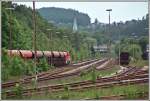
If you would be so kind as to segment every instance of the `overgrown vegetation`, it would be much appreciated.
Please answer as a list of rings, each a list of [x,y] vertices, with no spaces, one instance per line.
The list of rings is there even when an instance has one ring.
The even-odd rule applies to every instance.
[[[35,67],[33,61],[34,60],[27,60],[20,58],[22,57],[15,56],[11,57],[7,55],[7,53],[5,49],[2,49],[2,82],[3,82],[9,79],[12,79],[12,76],[16,77],[20,76],[18,77],[22,77],[24,75],[32,75],[36,73],[34,72],[39,72],[46,71],[49,69],[50,69],[48,64],[47,63],[45,59],[41,60],[37,65],[37,70],[35,71]]]
[[[91,98],[95,99],[97,97],[100,99],[101,96],[106,96],[115,95],[124,94],[127,96],[123,99],[130,99],[128,98],[133,99],[140,98],[140,96],[145,96],[143,95],[139,95],[136,93],[141,92],[148,92],[148,84],[145,84],[141,85],[133,85],[121,86],[117,87],[119,86],[115,86],[108,88],[99,88],[95,89],[91,88],[79,91],[69,91],[69,95],[70,99],[75,100],[84,99]],[[66,96],[68,93],[68,91],[63,91],[55,93],[53,92],[54,93],[49,92],[49,94],[47,96],[43,95],[38,95],[40,96],[34,95],[28,99],[54,99],[52,100],[56,99],[59,100],[57,99],[61,99],[63,98],[59,96]],[[147,99],[149,98],[144,98]]]
[[[28,75],[31,73],[31,74],[33,73],[33,69],[32,66],[33,68],[33,63],[26,61],[21,58],[16,56],[12,57],[8,56],[5,49],[2,49],[2,81],[5,81],[12,76],[15,76]]]
[[[120,46],[120,51],[123,52],[129,52],[129,53],[131,57],[132,58],[137,61],[142,59],[142,53],[146,51],[146,46],[148,45],[149,41],[148,42],[148,37],[142,36],[144,37],[142,37],[139,39],[132,39],[134,38],[130,39],[132,38],[125,39],[125,38],[121,40],[120,45],[119,47],[119,42],[117,45],[116,43],[115,51],[117,55],[119,52],[119,48]]]

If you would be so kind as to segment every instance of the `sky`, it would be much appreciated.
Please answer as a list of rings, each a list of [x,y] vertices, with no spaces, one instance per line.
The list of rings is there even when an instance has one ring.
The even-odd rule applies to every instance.
[[[110,15],[111,20],[110,21],[111,23],[115,21],[116,22],[124,21],[122,22],[124,22],[128,20],[137,19],[135,20],[140,19],[148,13],[148,3],[146,2],[35,2],[35,6],[37,10],[38,9],[44,7],[53,7],[66,8],[66,9],[70,8],[75,10],[79,10],[77,11],[88,14],[91,19],[91,21],[92,23],[95,19],[96,18],[100,21],[98,22],[107,23],[108,23],[108,11],[107,13],[106,9],[112,9],[111,16]],[[14,2],[18,4],[23,4],[27,6],[32,8],[32,2]]]

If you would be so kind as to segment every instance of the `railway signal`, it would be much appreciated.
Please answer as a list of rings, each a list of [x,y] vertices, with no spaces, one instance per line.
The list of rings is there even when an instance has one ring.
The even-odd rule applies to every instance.
[[[119,40],[119,68],[120,66],[120,55],[121,51],[120,46],[121,42],[120,39],[120,28],[118,24],[119,30],[119,36],[118,34]]]

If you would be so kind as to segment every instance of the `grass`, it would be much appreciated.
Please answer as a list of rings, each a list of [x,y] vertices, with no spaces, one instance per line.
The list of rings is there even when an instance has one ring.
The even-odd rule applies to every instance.
[[[142,60],[131,61],[129,64],[130,66],[134,66],[141,67],[148,66],[149,64],[149,60],[144,60],[140,59]]]
[[[9,78],[3,82],[7,82],[12,81],[15,80],[13,81],[19,80],[26,77],[31,76],[33,75],[28,75],[22,74],[24,75],[16,76],[9,76]],[[56,69],[57,68],[52,68],[50,67],[47,71],[51,72],[52,71]],[[14,70],[14,72],[15,72],[15,71]],[[43,72],[44,72],[44,71],[43,70]]]
[[[69,91],[69,95],[68,96],[68,91],[64,91],[55,93],[50,93],[50,92],[45,95],[34,95],[30,97],[22,98],[25,99],[42,99],[40,100],[49,99],[55,100],[58,99],[69,99],[76,100],[90,98],[97,98],[95,97],[100,98],[102,96],[117,95],[123,94],[127,95],[125,99],[136,99],[140,96],[135,94],[138,92],[148,92],[148,84],[144,84],[142,85],[135,85],[119,86],[113,86],[110,88],[98,88],[100,89],[90,88],[85,90],[79,91]],[[149,98],[144,98],[147,99]]]
[[[96,77],[100,76],[104,77],[102,76],[107,76],[118,71],[120,68],[120,67],[116,65],[117,66],[113,66],[112,68],[104,70],[99,70],[101,71],[95,70],[95,73]],[[80,77],[84,80],[91,80],[92,79],[91,76],[92,78],[91,74],[92,76],[92,71],[87,72],[89,73],[85,73],[83,72],[84,75]]]

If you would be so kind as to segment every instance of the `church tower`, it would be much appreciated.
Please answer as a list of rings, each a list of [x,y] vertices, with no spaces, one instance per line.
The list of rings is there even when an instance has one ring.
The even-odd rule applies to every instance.
[[[77,32],[78,28],[77,27],[77,20],[75,15],[73,22],[73,33]]]
[[[74,15],[73,24],[73,30],[75,41],[75,45],[74,45],[76,49],[77,52],[79,50],[79,46],[80,46],[78,33],[77,30],[78,32],[77,22],[76,15]]]

